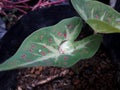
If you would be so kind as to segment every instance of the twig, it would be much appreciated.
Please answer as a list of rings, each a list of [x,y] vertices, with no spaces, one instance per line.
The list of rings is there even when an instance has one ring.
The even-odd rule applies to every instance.
[[[5,3],[16,4],[20,4],[25,3],[29,1],[31,0],[24,0],[20,1],[22,0],[15,2],[14,2],[11,0],[12,1],[5,0],[5,1],[3,0],[2,3],[4,1]]]
[[[38,82],[34,84],[32,84],[32,87],[39,86],[37,85],[42,85],[48,83],[57,78],[66,76],[69,72],[69,70],[65,70],[63,71],[59,74],[52,76],[51,76],[44,80]]]
[[[9,10],[16,9],[24,14],[25,14],[28,12],[23,9],[30,9],[32,8],[25,3],[31,0],[20,0],[16,2],[15,2],[11,0],[0,0],[0,14],[2,14],[7,17],[6,10]]]
[[[38,8],[42,7],[47,6],[58,4],[66,1],[64,0],[60,0],[51,2],[47,0],[39,0],[37,4],[33,6],[35,7],[32,8],[32,12],[33,11]]]

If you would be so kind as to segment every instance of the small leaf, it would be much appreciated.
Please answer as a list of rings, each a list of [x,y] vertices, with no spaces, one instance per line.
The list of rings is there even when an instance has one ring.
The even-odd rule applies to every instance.
[[[111,7],[95,0],[71,0],[74,7],[81,17],[96,31],[94,32],[103,33],[120,33],[120,14]]]
[[[109,24],[105,22],[99,21],[101,20],[90,19],[86,21],[88,22],[86,23],[90,23],[88,24],[93,28],[95,32],[102,33],[120,33],[120,29],[119,31],[114,25],[114,27]]]

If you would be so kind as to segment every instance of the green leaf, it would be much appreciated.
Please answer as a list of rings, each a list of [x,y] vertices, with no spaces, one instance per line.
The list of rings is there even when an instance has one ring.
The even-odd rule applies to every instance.
[[[95,32],[102,33],[120,33],[120,14],[111,7],[100,2],[93,0],[71,0],[74,7],[81,17],[93,28]]]
[[[62,55],[59,50],[59,46],[65,41],[69,41],[68,40],[72,42],[76,39],[81,31],[82,26],[82,22],[80,18],[78,17],[74,17],[72,18],[66,19],[60,22],[56,25],[44,28],[41,29],[36,31],[26,38],[18,50],[15,55],[8,59],[7,61],[0,65],[0,70],[5,70],[12,69],[20,67],[20,68],[23,67],[40,66],[40,65],[45,66],[57,66],[58,61],[60,57]]]
[[[13,69],[18,68],[28,67],[39,66],[50,66],[65,67],[69,67],[76,63],[77,62],[82,59],[89,58],[93,56],[95,54],[99,47],[102,39],[101,35],[92,35],[85,38],[79,41],[75,41],[81,30],[82,24],[82,23],[81,19],[77,17],[73,17],[73,18],[66,19],[53,26],[43,28],[33,33],[28,37],[25,40],[15,55],[2,64],[0,66],[0,71]]]

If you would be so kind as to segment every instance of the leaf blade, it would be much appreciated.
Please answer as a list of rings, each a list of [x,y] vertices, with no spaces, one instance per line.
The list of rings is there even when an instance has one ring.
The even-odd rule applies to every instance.
[[[18,50],[15,55],[2,64],[0,66],[0,71],[3,70],[8,70],[12,69],[25,67],[40,66],[57,66],[56,62],[58,61],[60,55],[62,55],[59,51],[59,45],[63,42],[70,39],[70,40],[74,41],[79,34],[81,30],[82,26],[82,22],[80,18],[78,17],[74,17],[72,18],[66,19],[53,26],[48,27],[44,28],[41,29],[36,31],[26,38]],[[65,34],[67,34],[66,31],[66,25],[68,30],[69,28],[69,33],[71,36],[71,37],[67,39]],[[76,28],[77,24],[79,26]],[[76,29],[74,29],[75,27]],[[75,30],[75,32],[73,31]]]
[[[111,7],[102,3],[99,2],[95,0],[71,0],[72,3],[74,7],[81,17],[96,31],[94,32],[103,33],[117,33],[115,32],[119,33],[120,31],[120,24],[119,17],[120,19],[120,14]],[[100,30],[98,31],[96,27],[96,26],[97,25],[98,26],[100,25],[101,23],[103,27],[104,26],[104,30],[106,31],[102,32],[104,31],[100,29],[103,29],[102,27],[98,29]],[[95,23],[93,24],[93,21],[95,21]],[[107,25],[109,27],[106,27],[106,23]],[[111,30],[114,29],[116,30]],[[96,24],[96,25],[93,25],[95,24]]]

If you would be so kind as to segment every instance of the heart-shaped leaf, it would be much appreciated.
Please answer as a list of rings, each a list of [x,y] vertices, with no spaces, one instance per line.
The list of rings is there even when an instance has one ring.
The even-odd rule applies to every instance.
[[[93,0],[71,0],[74,7],[81,17],[96,31],[94,32],[103,33],[120,33],[120,14],[111,7],[100,2]]]
[[[101,35],[94,35],[87,37],[84,39],[80,41],[75,41],[81,30],[82,24],[81,19],[77,17],[73,17],[73,18],[66,19],[53,26],[43,28],[33,33],[28,37],[25,40],[15,55],[2,64],[0,66],[0,71],[4,70],[8,70],[18,68],[26,67],[41,66],[52,66],[65,67],[69,67],[76,63],[77,62],[82,59],[88,58],[93,56],[98,49],[101,41]]]

